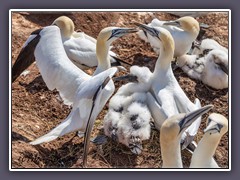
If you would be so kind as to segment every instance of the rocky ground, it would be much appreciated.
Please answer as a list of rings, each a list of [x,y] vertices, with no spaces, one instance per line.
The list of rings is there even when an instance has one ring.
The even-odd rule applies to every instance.
[[[35,146],[30,145],[29,142],[46,133],[58,124],[68,115],[71,109],[62,103],[57,92],[48,90],[35,63],[27,69],[31,72],[25,76],[19,77],[12,85],[12,116],[10,120],[12,123],[12,147],[11,151],[12,159],[12,168],[81,168],[82,163],[83,143],[83,138],[76,137],[74,132],[59,138],[51,142]],[[155,17],[164,20],[176,19],[178,17],[162,12],[143,13],[131,12],[76,12],[72,13],[66,12],[52,13],[32,12],[14,12],[11,17],[12,23],[12,64],[14,63],[24,43],[32,31],[51,24],[54,20],[61,15],[65,15],[69,17],[74,21],[76,28],[96,38],[101,29],[108,26],[120,26],[133,27],[132,22],[148,23]],[[134,155],[126,146],[110,140],[100,148],[91,143],[88,157],[88,168],[160,168],[162,164],[161,154],[159,144],[159,132],[152,131],[151,137],[148,141],[144,142],[144,149],[141,155]],[[228,89],[220,90],[215,90],[203,84],[199,81],[190,79],[182,70],[176,69],[174,73],[180,85],[188,96],[193,102],[196,97],[200,99],[202,105],[213,104],[214,108],[207,114],[214,112],[222,114],[228,118],[229,114],[228,95]],[[157,56],[148,44],[140,40],[135,33],[121,38],[114,43],[112,50],[118,54],[120,58],[134,65],[146,66],[153,70]],[[206,16],[196,18],[200,22],[211,25],[204,36],[217,40],[223,46],[228,47],[228,13],[211,13]],[[229,168],[228,157],[229,147],[228,133],[221,140],[215,154],[215,158],[220,167]],[[103,118],[107,111],[107,105],[100,114],[97,119],[92,133],[92,137],[103,134],[102,123]],[[184,167],[188,167],[190,162],[191,154],[184,150],[182,156]],[[199,141],[202,137],[207,115],[204,115],[200,130],[195,140]],[[89,69],[88,73],[92,73],[94,71]],[[121,85],[117,83],[117,88]]]

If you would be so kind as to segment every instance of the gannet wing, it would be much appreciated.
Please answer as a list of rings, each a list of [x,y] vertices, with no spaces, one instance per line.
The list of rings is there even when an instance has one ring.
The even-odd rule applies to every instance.
[[[168,117],[166,113],[163,108],[162,108],[160,103],[162,102],[159,103],[156,97],[152,93],[148,92],[147,93],[147,104],[149,109],[151,113],[152,118],[153,116],[155,126],[159,131],[161,127],[161,126],[163,123],[167,118]]]
[[[93,77],[81,85],[77,93],[75,101],[71,112],[65,120],[47,134],[38,138],[30,143],[30,144],[34,145],[39,144],[44,142],[48,142],[53,140],[68,133],[73,132],[79,130],[84,133],[89,119],[92,115],[93,112],[94,117],[97,116],[102,109],[105,104],[104,103],[109,99],[104,99],[105,101],[102,100],[103,89],[106,88],[106,87],[110,80],[112,76],[116,73],[117,69],[116,68],[112,68],[110,69],[105,71]],[[101,97],[100,95],[101,102],[97,102],[96,110],[92,108],[94,103],[95,104],[96,104],[95,100],[100,97],[97,97],[98,93],[101,89]],[[112,95],[110,91],[109,97]],[[112,92],[112,94],[114,90],[113,88]]]
[[[97,66],[98,62],[97,64],[96,47],[96,43],[95,43],[88,39],[84,37],[79,37],[75,38],[72,38],[68,40],[64,41],[64,47],[68,56],[73,62],[75,64],[78,66],[80,65],[89,67],[93,67]]]
[[[60,30],[57,26],[49,26],[42,29],[39,33],[41,37],[39,42],[36,47],[34,53],[36,60],[37,65],[45,83],[50,90],[56,89],[59,91],[60,95],[64,101],[65,104],[72,104],[74,101],[75,94],[78,88],[82,82],[90,78],[91,77],[81,70],[70,61],[65,51],[63,46],[61,37]]]
[[[12,68],[12,82],[14,82],[21,73],[26,69],[35,61],[34,52],[35,49],[40,39],[40,37],[39,32],[43,29],[39,29],[35,31],[31,33],[31,34],[24,44],[21,51],[20,52]]]

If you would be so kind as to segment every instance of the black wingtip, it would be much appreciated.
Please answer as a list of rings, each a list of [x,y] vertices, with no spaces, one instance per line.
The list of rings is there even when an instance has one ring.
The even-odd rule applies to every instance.
[[[116,61],[112,63],[111,64],[112,67],[117,66],[122,66],[120,65],[125,64],[129,66],[131,66],[133,65],[129,63],[124,61],[121,59],[115,56],[109,55]]]
[[[36,37],[31,40],[28,44],[28,45],[23,48],[20,52],[12,68],[12,83],[19,77],[21,73],[31,65],[35,60],[34,52],[37,45],[40,39],[40,37],[39,33],[41,32],[42,28],[37,30],[36,30],[31,33],[31,35],[36,35]]]

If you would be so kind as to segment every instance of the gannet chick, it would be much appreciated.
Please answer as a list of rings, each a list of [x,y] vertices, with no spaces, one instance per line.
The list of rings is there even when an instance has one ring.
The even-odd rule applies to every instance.
[[[222,137],[228,130],[228,121],[225,117],[221,115],[216,113],[212,113],[208,118],[207,122],[207,126],[205,130],[204,129],[204,134],[202,138],[198,144],[192,156],[190,167],[191,168],[219,168],[218,164],[216,162],[213,158],[213,156],[220,141]]]
[[[207,39],[202,40],[200,45],[193,48],[193,49],[191,54],[196,55],[204,55],[208,53],[209,51],[218,49],[223,51],[228,54],[228,49],[222,46],[216,41],[212,39],[207,38]]]
[[[204,63],[205,59],[205,57],[200,57],[197,55],[190,55],[186,54],[182,56],[177,58],[176,61],[176,65],[182,69],[190,78],[198,80],[201,80],[203,70],[205,67]]]
[[[183,113],[175,115],[169,118],[162,124],[160,132],[160,140],[161,152],[163,163],[162,168],[183,168],[181,155],[181,151],[180,144],[181,136],[186,129],[194,122],[198,119],[197,118],[209,111],[212,107],[213,106],[209,105],[207,106],[206,106],[196,110],[189,113]]]
[[[194,103],[191,102],[182,89],[178,83],[173,73],[171,66],[171,62],[173,58],[174,50],[174,41],[169,31],[164,28],[160,27],[152,27],[141,24],[137,24],[139,27],[158,41],[160,49],[160,54],[157,60],[154,71],[151,77],[151,85],[147,92],[147,103],[151,113],[154,120],[154,123],[157,129],[160,130],[162,123],[168,118],[174,115],[181,113],[187,113],[195,110],[202,106],[197,98]],[[196,134],[201,122],[201,117],[199,117],[182,135],[183,150],[187,145],[191,143],[193,139]]]
[[[20,53],[21,61],[19,60],[20,65],[31,58],[35,57],[37,65],[45,83],[50,90],[57,89],[65,103],[70,103],[74,105],[71,112],[65,120],[47,134],[30,143],[33,145],[51,141],[68,133],[79,130],[85,134],[84,145],[83,165],[86,166],[86,160],[89,143],[90,135],[94,123],[97,116],[113,93],[115,89],[114,84],[111,77],[117,72],[118,68],[110,68],[110,62],[108,56],[109,45],[118,38],[126,34],[136,32],[136,30],[131,28],[126,28],[108,27],[103,29],[99,34],[97,41],[97,56],[99,61],[98,66],[93,76],[90,76],[84,72],[72,63],[67,56],[62,43],[60,29],[56,26],[48,26],[35,32],[35,38],[30,37],[31,39]]]
[[[110,100],[108,113],[104,116],[104,131],[106,135],[119,142],[129,147],[132,152],[136,154],[140,154],[142,149],[142,141],[149,139],[150,135],[150,125],[151,115],[148,108],[146,104],[146,94],[138,92],[128,94],[128,92],[124,95],[122,94],[122,90],[121,93],[117,92]]]
[[[122,118],[120,122],[119,120],[118,126],[117,137],[119,142],[124,144],[129,147],[131,151],[135,154],[140,154],[142,150],[142,141],[146,140],[150,138],[151,127],[150,125],[151,115],[147,106],[145,102],[134,101],[132,104],[130,104],[125,113],[122,113]]]
[[[206,84],[211,87],[217,89],[221,89],[228,88],[228,54],[221,50],[216,49],[209,52],[209,54],[204,58],[206,58],[205,63],[205,67],[203,70],[202,76],[201,79],[204,84]]]
[[[88,35],[83,32],[76,32],[74,31],[75,27],[73,21],[69,18],[66,16],[60,16],[51,24],[53,25],[57,25],[60,29],[64,48],[70,60],[77,66],[81,69],[86,69],[90,67],[96,67],[98,63],[97,57],[96,54],[96,46],[97,40],[94,38]],[[111,64],[121,65],[119,61],[117,60],[121,60],[115,56],[118,56],[113,52],[109,50],[110,60]]]
[[[197,37],[199,33],[200,29],[198,21],[194,19],[195,18],[189,16],[185,16],[178,19],[174,21],[161,21],[156,18],[152,20],[152,22],[148,24],[148,26],[155,27],[161,27],[167,29],[171,34],[174,40],[175,47],[174,52],[174,57],[179,57],[187,53],[191,48],[193,42]],[[146,32],[142,31],[138,32],[139,37],[145,41],[150,43],[156,53],[159,54],[160,52],[159,47],[160,49],[159,43],[156,39],[151,36],[149,36]]]
[[[181,68],[189,77],[202,81],[205,84],[213,88],[218,89],[223,89],[228,87],[228,54],[221,50],[217,49],[208,52],[208,53],[203,56],[199,58],[199,55],[184,55],[178,58],[177,59],[177,66]]]

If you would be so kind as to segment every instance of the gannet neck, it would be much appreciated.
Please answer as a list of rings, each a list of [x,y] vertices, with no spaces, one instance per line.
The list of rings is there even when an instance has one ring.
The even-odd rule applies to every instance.
[[[56,25],[60,28],[62,38],[64,39],[68,39],[71,38],[71,37],[74,32],[75,27],[73,21],[69,18],[65,16],[61,16],[55,20],[55,21],[51,24]]]
[[[165,168],[182,168],[182,162],[180,149],[180,138],[177,142],[176,140],[172,141],[167,141],[160,137],[161,147],[161,151],[163,163],[162,167]]]
[[[213,134],[209,136],[209,134],[205,134],[201,140],[198,144],[198,145],[193,154],[192,159],[192,164],[190,165],[194,165],[199,164],[199,165],[207,163],[212,161],[212,158],[220,141],[220,137],[222,136],[216,137],[210,137],[213,136],[219,136],[215,134]]]
[[[154,74],[158,74],[161,73],[161,75],[167,74],[165,73],[168,71],[170,71],[171,67],[171,61],[173,60],[174,50],[174,43],[171,41],[172,39],[169,41],[168,39],[161,43],[160,44],[160,54],[157,60],[154,71]]]
[[[98,60],[98,65],[96,71],[95,70],[94,75],[106,70],[107,69],[111,67],[110,61],[110,57],[109,53],[110,45],[102,40],[99,36],[97,39],[96,50],[96,52]]]

